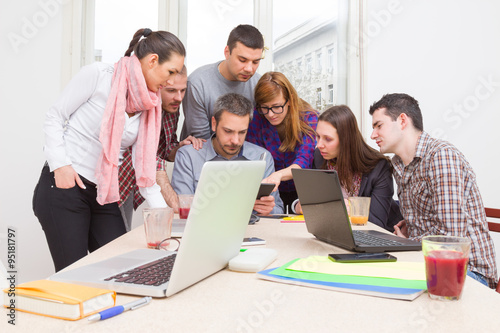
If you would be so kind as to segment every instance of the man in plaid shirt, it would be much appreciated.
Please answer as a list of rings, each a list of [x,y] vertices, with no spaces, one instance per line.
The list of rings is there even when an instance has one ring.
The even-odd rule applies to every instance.
[[[191,144],[197,149],[201,148],[205,140],[199,139],[189,136],[181,142],[178,141],[176,133],[179,117],[179,108],[187,88],[187,71],[185,65],[182,71],[177,75],[172,86],[168,86],[162,89],[161,93],[162,99],[162,126],[157,154],[157,165],[156,182],[161,188],[161,192],[167,204],[177,213],[179,205],[178,198],[169,181],[165,168],[166,161],[173,162],[178,149],[184,145]],[[123,161],[119,169],[120,199],[119,205],[122,213],[127,231],[129,231],[131,227],[133,209],[135,210],[145,200],[140,194],[136,185],[135,174],[132,163],[131,147],[124,154]]]
[[[459,150],[448,142],[430,137],[423,129],[422,115],[417,101],[407,94],[388,94],[370,107],[373,129],[371,138],[375,140],[382,153],[395,153],[392,161],[394,168],[393,172],[397,185],[401,211],[404,219],[395,226],[395,235],[419,240],[425,235],[448,235],[468,237],[472,242],[468,275],[492,288],[496,287],[497,279],[497,272],[494,245],[490,236],[483,204],[474,172],[464,156]]]

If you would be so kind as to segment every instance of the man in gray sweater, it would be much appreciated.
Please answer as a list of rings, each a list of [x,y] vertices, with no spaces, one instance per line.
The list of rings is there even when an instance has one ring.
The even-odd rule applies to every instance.
[[[254,27],[250,25],[239,25],[231,31],[224,51],[225,60],[197,68],[188,78],[188,88],[182,104],[185,117],[181,135],[181,140],[191,135],[197,138],[209,139],[213,132],[210,125],[215,101],[219,96],[229,93],[237,93],[246,97],[254,104],[254,88],[260,77],[256,72],[263,54],[264,42],[262,34]]]

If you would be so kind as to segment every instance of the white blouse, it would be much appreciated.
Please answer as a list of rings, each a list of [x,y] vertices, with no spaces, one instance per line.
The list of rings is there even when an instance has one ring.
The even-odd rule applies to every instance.
[[[107,100],[110,92],[114,67],[113,65],[96,62],[81,69],[65,88],[59,98],[47,113],[44,127],[45,141],[44,151],[51,171],[70,164],[77,173],[92,182],[97,183],[95,172],[97,164],[102,148],[99,138],[101,123]],[[122,161],[124,153],[128,147],[132,146],[132,161],[135,161],[135,145],[138,135],[141,113],[140,111],[132,117],[125,116],[125,122],[120,151],[119,165]],[[152,187],[138,188],[150,207],[167,207],[159,187],[156,183]]]

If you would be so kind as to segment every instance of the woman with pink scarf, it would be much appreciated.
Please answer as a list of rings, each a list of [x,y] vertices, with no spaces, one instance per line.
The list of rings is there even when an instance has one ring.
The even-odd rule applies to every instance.
[[[135,34],[125,55],[114,66],[97,62],[82,68],[66,87],[59,98],[47,113],[44,129],[46,139],[44,150],[47,160],[34,193],[33,208],[44,230],[56,271],[60,270],[110,241],[125,233],[123,219],[117,203],[119,199],[118,167],[127,148],[131,146],[136,179],[140,192],[151,207],[167,207],[156,181],[156,157],[161,125],[161,89],[167,85],[172,85],[175,77],[182,70],[186,49],[177,37],[166,31],[153,32],[149,29],[140,29]]]

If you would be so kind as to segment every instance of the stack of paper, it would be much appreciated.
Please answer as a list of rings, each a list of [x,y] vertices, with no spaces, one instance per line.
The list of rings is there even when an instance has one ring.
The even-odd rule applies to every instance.
[[[259,272],[258,278],[285,283],[295,284],[352,293],[407,300],[413,300],[426,290],[425,263],[405,262],[354,263],[340,263],[331,261],[327,257],[313,256],[303,259],[296,259],[280,267]]]

